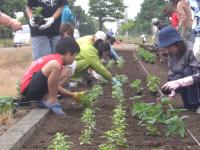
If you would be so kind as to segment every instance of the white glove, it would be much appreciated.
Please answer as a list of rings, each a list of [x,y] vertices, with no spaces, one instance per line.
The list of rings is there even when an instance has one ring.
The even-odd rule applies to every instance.
[[[44,18],[44,20],[47,22],[45,24],[40,26],[39,28],[40,30],[44,30],[48,28],[54,23],[55,19],[52,17],[48,18]]]
[[[68,65],[69,67],[71,72],[71,76],[73,76],[75,72],[77,66],[77,62],[76,61],[72,61],[74,62],[70,65]]]
[[[93,70],[91,74],[92,74],[92,75],[95,79],[99,80],[103,77],[97,73]]]
[[[119,82],[114,76],[112,79],[112,84],[118,86],[122,86],[121,82]]]
[[[33,27],[38,27],[38,24],[35,23],[34,18],[35,17],[31,17],[29,20],[30,25]]]
[[[196,37],[195,40],[194,47],[193,48],[193,52],[195,57],[199,62],[200,60],[200,37]]]

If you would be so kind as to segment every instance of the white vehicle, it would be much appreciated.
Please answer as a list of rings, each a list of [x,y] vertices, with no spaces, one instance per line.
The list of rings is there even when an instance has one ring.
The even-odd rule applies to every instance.
[[[74,36],[73,34],[74,38],[75,39],[76,39],[80,37],[80,34],[78,29],[74,29]]]
[[[23,25],[22,28],[22,30],[16,31],[14,34],[13,32],[14,36],[13,40],[14,42],[14,47],[22,46],[26,45],[30,45],[31,42],[30,29],[29,25]]]

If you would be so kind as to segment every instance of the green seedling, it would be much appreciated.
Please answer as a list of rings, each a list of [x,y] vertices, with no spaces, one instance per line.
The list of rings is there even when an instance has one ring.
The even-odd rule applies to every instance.
[[[142,95],[143,88],[141,86],[141,80],[139,79],[137,79],[133,81],[130,85],[134,90],[136,90],[137,95]]]
[[[111,69],[115,62],[114,60],[109,60],[106,66],[106,68]]]
[[[130,100],[139,101],[140,101],[143,96],[136,96],[129,98]]]
[[[115,77],[117,80],[123,84],[128,83],[128,77],[125,75],[120,75],[116,74]]]
[[[35,7],[34,9],[33,7],[33,12],[34,22],[39,26],[46,23],[45,22],[43,15],[42,17],[42,13],[44,9],[43,7]]]
[[[91,139],[93,132],[92,133],[92,128],[89,127],[89,128],[84,129],[81,133],[81,135],[79,139],[80,139],[80,145],[87,144],[91,144]]]
[[[125,63],[125,61],[121,56],[120,59],[117,60],[117,64],[118,68],[122,68]]]
[[[48,146],[48,150],[70,150],[71,148],[71,146],[73,143],[69,141],[69,136],[67,136],[62,133],[56,133],[56,134],[53,140],[52,139],[51,145]]]
[[[99,150],[117,150],[116,146],[113,144],[105,143],[107,144],[101,144],[98,149]]]
[[[0,124],[7,124],[11,122],[13,109],[14,109],[14,102],[12,97],[6,96],[1,96],[0,99]]]
[[[83,114],[81,118],[81,122],[85,124],[85,127],[88,127],[95,128],[96,122],[95,115],[95,111],[94,110],[90,108],[86,108],[83,113]]]
[[[147,80],[147,86],[150,92],[153,93],[157,92],[158,90],[158,89],[160,82],[160,78],[154,75],[148,75]]]
[[[148,51],[142,48],[141,47],[138,53],[138,55],[141,59],[142,60],[148,63],[155,63],[156,59],[156,55],[155,54]]]

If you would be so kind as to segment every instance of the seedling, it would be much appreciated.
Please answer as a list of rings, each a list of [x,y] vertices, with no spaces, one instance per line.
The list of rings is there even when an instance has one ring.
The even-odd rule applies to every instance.
[[[107,64],[106,68],[111,69],[115,62],[113,61],[115,60],[109,60]]]
[[[51,145],[48,146],[48,150],[70,150],[71,148],[71,146],[73,143],[69,141],[69,136],[67,136],[62,133],[56,133],[56,134],[53,140],[52,139]]]
[[[147,80],[147,86],[150,92],[153,96],[156,96],[157,95],[158,87],[160,83],[160,78],[154,75],[148,75]]]
[[[44,11],[43,7],[35,7],[34,9],[33,7],[33,12],[34,22],[39,26],[46,23],[45,22],[43,15],[42,17],[42,15],[43,9]]]
[[[8,96],[3,96],[1,97],[0,98],[0,124],[7,124],[11,122],[12,114],[13,108],[14,110],[14,105],[13,98]]]
[[[139,79],[137,79],[133,81],[130,85],[132,88],[136,90],[136,94],[138,95],[142,95],[143,88],[141,86],[141,80]]]
[[[120,59],[117,60],[117,66],[120,68],[122,68],[125,63],[125,61],[121,56]]]
[[[126,83],[128,83],[128,77],[125,75],[120,75],[116,74],[115,77],[117,80],[123,84]]]
[[[155,63],[156,59],[156,55],[155,54],[148,51],[142,48],[141,47],[138,53],[138,55],[141,59],[142,60],[146,62],[147,63],[153,63],[151,64]]]

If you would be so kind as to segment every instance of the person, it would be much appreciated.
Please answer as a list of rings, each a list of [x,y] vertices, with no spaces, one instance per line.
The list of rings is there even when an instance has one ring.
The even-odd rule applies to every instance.
[[[115,35],[112,29],[109,29],[109,31],[107,33],[109,36],[114,37]]]
[[[153,26],[152,32],[153,30],[153,35],[152,40],[153,40],[156,47],[158,47],[158,36],[161,29],[167,26],[167,25],[162,23],[158,18],[153,18],[151,22]]]
[[[106,36],[107,41],[109,41],[110,45],[110,50],[109,57],[114,60],[116,61],[120,59],[120,57],[117,53],[112,47],[112,46],[116,41],[115,37],[114,37],[107,33]]]
[[[180,20],[179,25],[179,29],[181,29],[181,34],[183,38],[185,41],[189,41],[191,40],[190,38],[192,27],[193,21],[192,16],[192,12],[190,7],[187,1],[185,0],[175,0],[173,1],[175,8],[176,6],[179,16]]]
[[[17,31],[22,29],[22,24],[18,21],[17,20],[12,18],[5,14],[0,11],[0,23],[1,25],[5,25],[11,27],[13,31]]]
[[[72,63],[74,60],[76,55],[80,52],[80,48],[76,41],[72,38],[71,37],[67,37],[59,40],[54,54],[50,54],[43,57],[33,62],[23,76],[21,81],[20,88],[21,94],[28,100],[37,100],[38,103],[40,107],[46,107],[53,111],[55,114],[64,115],[64,112],[63,112],[60,104],[57,99],[57,95],[58,93],[63,95],[64,96],[71,96],[74,100],[79,101],[81,96],[85,95],[84,94],[83,92],[71,92],[64,89],[64,85],[68,79],[71,73],[71,69],[67,67],[63,67],[64,65],[68,65]]]
[[[112,75],[104,66],[101,61],[101,57],[105,57],[104,56],[109,54],[110,48],[109,44],[106,44],[104,43],[106,39],[106,35],[103,31],[99,31],[93,36],[85,36],[78,39],[77,40],[78,43],[80,47],[80,53],[78,54],[76,58],[77,64],[75,72],[75,76],[82,76],[85,72],[87,75],[87,70],[90,68],[94,70],[96,73],[100,75],[105,79],[109,81],[112,81],[113,84],[120,85],[121,83],[114,77]]]
[[[68,23],[73,24],[75,20],[72,12],[68,5],[69,5],[68,0],[66,0],[66,5],[64,5],[61,16],[61,24],[66,23]]]
[[[188,0],[189,3],[194,14],[194,20],[192,28],[194,32],[194,44],[193,51],[196,58],[199,58],[200,54],[200,8],[199,1],[197,0]]]
[[[29,19],[29,23],[31,30],[32,45],[33,53],[33,59],[36,60],[46,55],[54,53],[56,45],[60,37],[59,34],[59,29],[61,21],[61,15],[62,9],[66,2],[65,0],[59,0],[55,1],[49,0],[28,0],[26,9],[27,15]],[[35,21],[33,11],[35,9],[39,7],[43,7],[42,14],[43,18],[44,16],[45,24],[39,25]]]
[[[167,16],[168,16],[172,27],[173,26],[176,30],[178,30],[179,22],[179,15],[177,11],[178,10],[176,10],[171,6],[167,5],[169,6],[167,6],[163,9],[163,13]]]
[[[181,36],[173,27],[169,26],[164,28],[160,31],[159,38],[159,49],[166,52],[168,55],[168,65],[169,69],[168,76],[168,80],[171,81],[177,80],[191,75],[198,70],[199,63],[197,61],[194,56],[192,51],[191,50],[187,50],[187,47],[181,37]],[[177,91],[181,95],[184,105],[185,109],[195,109],[198,107],[200,103],[198,98],[199,96],[199,90],[198,86],[194,85],[193,86],[189,86],[191,87],[177,89],[176,93]]]
[[[141,36],[142,42],[143,46],[147,41],[147,35],[144,33],[143,32]]]

